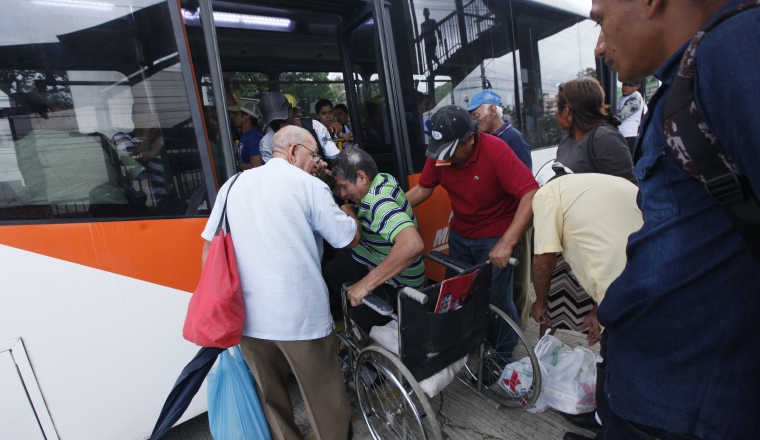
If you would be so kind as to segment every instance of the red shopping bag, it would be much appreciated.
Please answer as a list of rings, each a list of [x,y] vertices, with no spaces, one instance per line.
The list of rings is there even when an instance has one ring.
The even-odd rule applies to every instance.
[[[229,348],[238,344],[242,337],[245,317],[245,309],[232,239],[226,219],[226,199],[217,232],[213,239],[204,265],[199,283],[190,301],[183,329],[183,338],[203,347]],[[223,222],[226,226],[227,234],[222,227]]]

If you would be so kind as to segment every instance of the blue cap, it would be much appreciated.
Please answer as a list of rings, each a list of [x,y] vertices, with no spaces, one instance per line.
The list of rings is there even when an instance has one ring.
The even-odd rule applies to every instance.
[[[468,112],[476,109],[484,104],[490,104],[499,105],[501,102],[501,96],[496,93],[490,89],[486,89],[481,91],[474,95],[470,103],[470,106],[466,109]]]

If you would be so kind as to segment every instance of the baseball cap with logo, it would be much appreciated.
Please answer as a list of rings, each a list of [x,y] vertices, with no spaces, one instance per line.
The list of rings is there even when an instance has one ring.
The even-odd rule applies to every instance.
[[[464,108],[456,105],[450,105],[440,108],[431,118],[431,138],[426,152],[426,156],[440,161],[448,160],[453,154],[458,144],[477,128],[477,123]]]
[[[258,104],[265,119],[266,124],[270,124],[273,120],[287,120],[289,116],[289,111],[291,105],[285,95],[280,92],[268,92],[263,95]]]
[[[471,101],[469,106],[467,107],[467,111],[472,111],[484,104],[490,104],[499,105],[501,102],[501,96],[496,93],[490,89],[486,89],[481,91],[474,95]]]
[[[250,115],[257,120],[261,119],[262,113],[260,109],[254,101],[245,101],[235,106],[228,106],[228,111],[233,112],[244,112]]]

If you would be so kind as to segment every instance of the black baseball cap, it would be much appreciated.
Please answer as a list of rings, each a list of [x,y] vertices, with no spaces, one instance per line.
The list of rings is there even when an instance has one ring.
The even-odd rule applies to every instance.
[[[259,109],[260,109],[267,125],[275,120],[287,120],[289,116],[289,110],[291,106],[286,96],[279,92],[268,92],[263,95],[258,104]]]
[[[451,105],[440,108],[431,118],[431,138],[426,152],[426,156],[440,161],[448,160],[453,154],[458,144],[470,133],[474,131],[477,123],[465,108],[455,105]]]

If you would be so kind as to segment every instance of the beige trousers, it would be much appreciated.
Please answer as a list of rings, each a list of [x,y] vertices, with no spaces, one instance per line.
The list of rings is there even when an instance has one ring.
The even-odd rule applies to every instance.
[[[337,357],[335,336],[331,334],[321,339],[300,341],[275,341],[252,338],[243,336],[240,346],[243,355],[256,380],[256,384],[261,402],[273,440],[300,440],[304,438],[295,423],[293,408],[287,388],[287,380],[291,370],[295,376],[300,388],[311,425],[317,440],[338,440],[347,438],[351,419],[351,408]]]
[[[521,240],[516,249],[515,256],[518,260],[519,264],[514,270],[513,293],[513,299],[517,310],[521,320],[520,324],[524,327],[530,318],[530,313],[532,302],[530,291],[532,254],[531,253],[531,238],[533,231],[532,226],[524,235]]]

